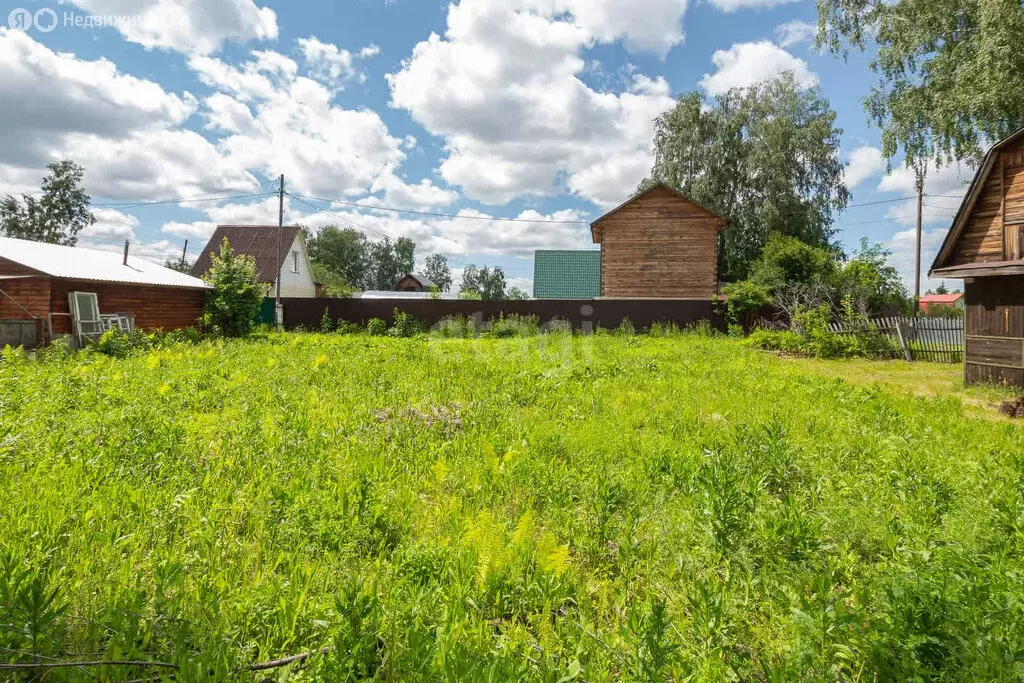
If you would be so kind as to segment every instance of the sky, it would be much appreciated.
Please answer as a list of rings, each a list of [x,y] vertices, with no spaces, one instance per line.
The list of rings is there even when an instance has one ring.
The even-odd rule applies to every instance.
[[[654,120],[681,94],[696,90],[710,96],[791,70],[806,87],[818,85],[837,113],[851,205],[837,220],[840,242],[851,250],[865,237],[884,244],[908,286],[914,279],[914,178],[894,159],[890,173],[861,101],[875,82],[868,55],[854,54],[844,60],[812,49],[817,14],[812,0],[338,0],[331,2],[256,0],[3,0],[0,4],[0,195],[37,192],[48,163],[67,158],[82,164],[97,223],[80,235],[80,245],[114,249],[131,239],[134,254],[156,260],[180,256],[186,240],[189,259],[197,257],[218,223],[277,223],[279,174],[286,176],[285,222],[318,228],[330,224],[360,228],[370,239],[412,237],[420,264],[431,253],[445,253],[457,275],[465,265],[502,266],[510,284],[531,290],[534,249],[593,249],[588,223],[627,199],[651,168]],[[924,271],[930,264],[971,177],[971,170],[949,167],[931,171],[925,190]]]

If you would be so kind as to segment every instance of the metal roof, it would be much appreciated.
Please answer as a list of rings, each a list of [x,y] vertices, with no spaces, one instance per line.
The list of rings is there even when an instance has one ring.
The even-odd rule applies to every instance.
[[[267,283],[276,282],[279,269],[287,258],[299,230],[298,226],[286,226],[282,229],[275,225],[219,225],[192,268],[192,274],[198,277],[205,275],[212,266],[212,255],[219,252],[222,242],[226,238],[235,254],[249,255],[255,259],[257,278],[260,282]],[[280,248],[278,232],[280,231]]]
[[[600,250],[541,250],[534,253],[534,269],[533,298],[538,299],[591,299],[600,297],[601,255]]]
[[[56,278],[183,288],[204,289],[209,286],[201,280],[129,254],[127,265],[124,264],[123,252],[65,246],[5,237],[0,237],[0,257],[23,266],[44,275]]]
[[[445,292],[435,293],[431,292],[409,291],[369,290],[353,294],[353,298],[370,299],[397,299],[426,300],[434,298],[439,298],[445,300],[453,300],[458,298],[458,294],[454,292]]]

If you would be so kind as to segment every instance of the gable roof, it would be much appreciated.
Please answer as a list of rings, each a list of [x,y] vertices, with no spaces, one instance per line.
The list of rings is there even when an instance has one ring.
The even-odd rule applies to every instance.
[[[976,202],[983,190],[985,183],[995,164],[999,152],[1005,147],[1024,137],[1024,127],[992,145],[985,154],[954,218],[952,225],[943,242],[929,270],[929,275],[934,271],[942,268],[946,265],[954,247],[965,227]]]
[[[534,267],[533,298],[538,299],[591,299],[600,297],[601,255],[600,250],[539,250],[534,253]]]
[[[63,279],[198,289],[209,288],[202,280],[129,254],[127,265],[125,265],[123,251],[111,251],[51,244],[0,236],[0,257],[21,265],[42,275]]]
[[[945,294],[926,294],[921,296],[919,300],[921,304],[954,304],[963,298],[964,294],[960,291],[955,293]]]
[[[425,275],[421,273],[409,273],[400,278],[396,286],[406,279],[410,278],[418,282],[423,289],[428,290],[437,287],[436,283]]]
[[[607,219],[630,205],[639,199],[648,195],[657,190],[666,190],[671,193],[684,202],[696,207],[712,218],[718,219],[721,223],[718,227],[719,230],[725,229],[727,223],[726,219],[691,199],[678,190],[664,183],[657,183],[646,190],[635,194],[627,200],[615,208],[600,217],[591,223],[592,236],[595,243],[599,241],[597,233],[597,226]]]
[[[287,226],[280,228],[275,225],[219,225],[192,268],[192,274],[197,277],[203,277],[212,267],[212,256],[218,252],[225,237],[235,254],[245,254],[255,259],[257,279],[261,282],[268,283],[276,282],[278,274],[299,231],[298,226]]]

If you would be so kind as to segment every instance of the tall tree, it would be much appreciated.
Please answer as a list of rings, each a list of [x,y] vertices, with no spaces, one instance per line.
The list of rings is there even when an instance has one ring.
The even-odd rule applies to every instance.
[[[80,185],[85,171],[81,166],[69,159],[47,165],[50,173],[43,179],[40,198],[25,194],[20,200],[8,194],[0,204],[0,233],[10,237],[71,246],[77,244],[77,236],[82,229],[95,223],[95,218],[89,210],[90,198]]]
[[[451,270],[448,264],[448,260],[443,254],[433,254],[427,257],[425,267],[425,275],[436,284],[441,291],[446,292],[450,289],[452,282]]]
[[[747,88],[732,90],[709,101],[697,91],[681,96],[673,108],[657,118],[655,138],[656,158],[650,176],[641,185],[641,190],[656,182],[665,182],[730,221],[720,240],[719,277],[729,280],[744,279],[751,264],[772,234],[790,235],[814,246],[828,246],[834,234],[834,215],[845,208],[850,195],[843,181],[844,164],[838,159],[841,130],[835,126],[836,114],[817,88],[802,88],[789,73],[777,79]]]
[[[415,243],[411,239],[403,237],[393,242],[386,237],[379,241],[370,244],[368,254],[368,269],[366,281],[366,287],[381,290],[392,290],[401,277],[413,271],[415,260]]]
[[[164,264],[167,268],[187,274],[191,274],[194,262],[177,258],[170,259],[166,259]]]
[[[307,233],[306,242],[310,259],[321,278],[330,280],[333,286],[339,287],[344,284],[351,288],[360,288],[366,279],[369,263],[369,247],[367,239],[361,231],[351,228],[342,228],[330,225],[323,227],[315,236]]]
[[[506,298],[504,270],[498,265],[491,269],[487,267],[478,269],[475,265],[469,265],[464,269],[462,282],[459,295],[476,295],[483,300],[501,300]]]
[[[817,44],[843,57],[852,49],[874,51],[871,67],[880,78],[864,102],[870,118],[882,131],[883,156],[892,158],[902,151],[906,165],[917,171],[919,179],[931,161],[975,160],[984,142],[996,140],[1024,125],[1024,51],[1018,48],[1024,32],[1024,6],[1017,0],[818,0],[819,29]]]

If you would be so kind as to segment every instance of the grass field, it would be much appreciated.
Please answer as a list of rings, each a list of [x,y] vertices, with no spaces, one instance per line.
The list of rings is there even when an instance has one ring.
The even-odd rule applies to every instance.
[[[552,336],[506,340],[396,339],[308,334],[157,351],[121,361],[93,354],[43,362],[11,357],[0,366],[0,661],[147,660],[174,666],[90,666],[49,670],[45,680],[121,680],[173,674],[180,680],[643,680],[1020,680],[1024,666],[1024,432],[986,407],[993,394],[958,387],[957,367],[789,360],[745,349],[738,341],[694,336]],[[312,652],[302,663],[255,673],[248,664]],[[41,679],[40,670],[0,671],[0,678]]]

